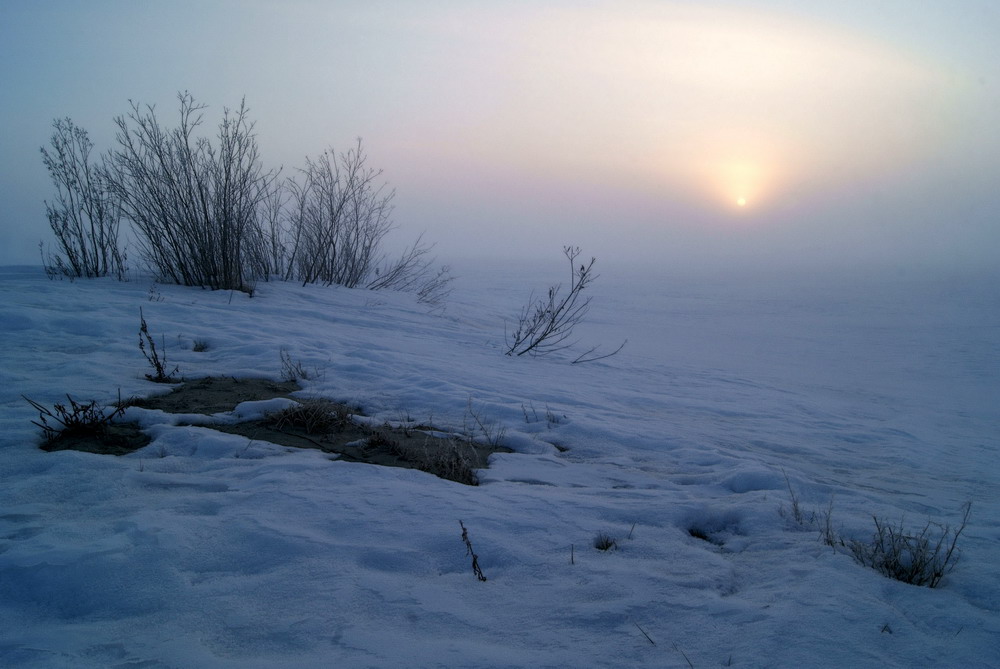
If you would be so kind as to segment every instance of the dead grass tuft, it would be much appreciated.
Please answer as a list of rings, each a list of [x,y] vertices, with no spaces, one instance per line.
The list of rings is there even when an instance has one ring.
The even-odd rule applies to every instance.
[[[869,542],[851,541],[848,545],[855,559],[861,564],[872,568],[885,576],[910,584],[934,588],[939,585],[943,577],[954,569],[958,560],[957,541],[967,524],[971,511],[971,503],[966,503],[960,525],[956,529],[928,522],[919,532],[911,533],[905,530],[902,519],[896,526],[874,516],[876,530]]]
[[[289,429],[297,429],[309,434],[314,434],[331,431],[345,426],[351,422],[351,414],[348,407],[322,398],[310,398],[297,401],[297,405],[269,415],[268,419],[278,430]]]

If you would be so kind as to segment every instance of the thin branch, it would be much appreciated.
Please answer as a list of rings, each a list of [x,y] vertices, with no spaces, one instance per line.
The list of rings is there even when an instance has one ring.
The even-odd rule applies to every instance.
[[[606,354],[589,357],[592,354],[600,347],[596,346],[581,354],[574,359],[571,364],[579,364],[601,360],[611,357],[619,353],[624,347],[628,341],[627,338],[618,348],[611,352]]]

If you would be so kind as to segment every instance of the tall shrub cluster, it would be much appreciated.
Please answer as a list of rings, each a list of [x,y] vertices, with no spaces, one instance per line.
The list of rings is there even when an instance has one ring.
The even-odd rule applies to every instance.
[[[184,285],[198,285],[214,289],[244,289],[263,272],[261,209],[276,181],[276,172],[263,170],[245,103],[235,112],[226,111],[219,127],[216,146],[208,138],[193,135],[201,124],[204,105],[198,105],[188,93],[180,96],[180,123],[175,129],[161,127],[152,107],[141,108],[135,102],[129,115],[116,118],[118,147],[109,163],[109,186],[137,233],[141,254],[160,277]]]
[[[435,268],[421,237],[398,258],[390,260],[383,248],[384,238],[395,228],[391,220],[393,193],[381,180],[381,171],[370,168],[360,140],[346,153],[325,152],[315,159],[309,157],[296,176],[281,180],[278,171],[264,168],[245,102],[235,112],[226,108],[214,140],[198,135],[205,107],[187,93],[181,93],[179,124],[172,128],[161,125],[153,107],[131,103],[131,112],[115,119],[117,146],[98,163],[90,162],[91,145],[85,131],[75,127],[69,119],[56,121],[51,150],[42,149],[43,159],[58,189],[55,205],[46,205],[61,254],[43,256],[48,272],[76,276],[124,275],[124,256],[118,240],[118,220],[128,219],[142,258],[159,279],[185,285],[252,292],[256,281],[273,277],[304,282],[411,291],[423,302],[436,303],[446,296],[451,277],[447,267]]]
[[[338,157],[327,151],[314,159],[306,158],[306,168],[301,170],[301,181],[289,180],[292,204],[289,220],[292,240],[288,276],[294,276],[305,283],[317,282],[355,287],[361,285],[373,271],[381,241],[392,228],[390,217],[393,193],[378,181],[381,172],[367,166],[360,140],[354,148]]]
[[[42,158],[56,189],[54,202],[45,202],[46,214],[61,254],[42,250],[43,262],[49,272],[75,277],[99,277],[109,275],[123,278],[126,268],[126,260],[118,239],[121,214],[121,203],[112,193],[106,170],[90,158],[93,147],[87,132],[67,118],[54,120],[50,149],[41,148]]]

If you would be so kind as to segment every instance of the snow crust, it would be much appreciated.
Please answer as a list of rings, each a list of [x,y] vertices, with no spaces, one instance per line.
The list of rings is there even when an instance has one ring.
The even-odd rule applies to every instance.
[[[619,356],[580,366],[560,357],[511,359],[502,354],[504,319],[514,317],[530,293],[560,278],[538,268],[466,266],[447,309],[430,312],[407,295],[262,282],[255,297],[134,281],[48,281],[38,268],[0,268],[0,667],[688,667],[1000,667],[1000,469],[1000,298],[987,278],[699,280],[607,271],[595,286],[593,310],[579,333],[582,343],[628,344]],[[360,405],[377,421],[410,419],[460,431],[470,409],[506,430],[504,443],[516,452],[495,455],[476,488],[415,471],[344,462],[315,451],[290,449],[181,423],[177,416],[132,407],[127,413],[154,437],[148,447],[125,457],[39,450],[35,414],[21,395],[49,405],[65,398],[106,401],[169,390],[142,378],[147,369],[138,347],[139,310],[186,378],[214,375],[280,377],[280,350],[321,374],[300,392]],[[792,519],[790,485],[808,516],[832,506],[835,528],[848,539],[870,537],[873,514],[913,526],[957,522],[963,502],[974,503],[958,567],[935,591],[889,580],[822,544],[816,526]],[[287,400],[242,404],[229,421],[287,407]],[[458,521],[465,523],[487,581],[475,580]],[[597,551],[592,540],[602,531],[617,540],[615,551]]]

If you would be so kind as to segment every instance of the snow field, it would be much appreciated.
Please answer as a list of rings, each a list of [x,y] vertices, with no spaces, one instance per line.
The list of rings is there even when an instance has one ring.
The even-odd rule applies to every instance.
[[[544,281],[508,268],[472,273],[444,313],[429,313],[406,295],[264,283],[254,298],[173,286],[104,281],[50,282],[38,270],[0,269],[0,663],[28,667],[276,667],[378,666],[582,667],[702,666],[998,666],[1000,591],[996,577],[999,489],[995,465],[997,368],[984,365],[997,350],[1000,308],[986,293],[953,290],[939,299],[906,286],[876,296],[839,285],[828,300],[809,300],[809,290],[726,289],[632,276],[630,284],[602,279],[581,343],[629,344],[620,356],[582,366],[558,358],[510,359],[502,355],[503,324]],[[155,437],[149,446],[125,458],[38,450],[34,414],[20,394],[50,405],[65,394],[100,401],[167,390],[142,378],[147,369],[138,347],[138,309],[184,375],[279,376],[281,349],[319,375],[301,393],[359,404],[377,420],[414,420],[459,430],[470,408],[506,430],[505,443],[517,452],[494,455],[476,488],[413,471],[337,461],[319,452],[294,450],[194,426],[178,426],[176,417],[132,407],[127,412]],[[859,539],[872,532],[871,513],[920,525],[927,520],[953,523],[964,500],[975,503],[959,567],[937,591],[893,582],[821,544],[817,531],[790,518],[790,484],[808,514],[833,504],[836,528]],[[463,520],[488,581],[477,582],[460,538]],[[599,531],[616,538],[619,548],[603,553],[591,545]],[[243,417],[285,405],[278,400],[239,407]],[[194,341],[207,341],[207,352],[191,351]]]

